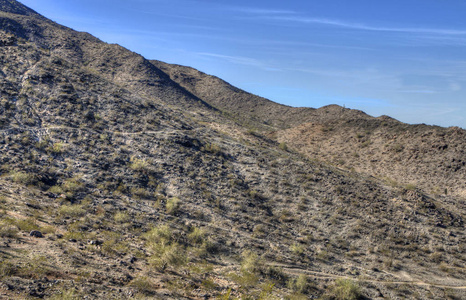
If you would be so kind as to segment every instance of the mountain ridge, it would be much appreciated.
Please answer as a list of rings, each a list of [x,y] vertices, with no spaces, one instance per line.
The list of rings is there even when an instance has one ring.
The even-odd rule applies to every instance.
[[[0,3],[0,11],[17,14],[24,15],[39,15],[35,11],[17,1],[11,0],[1,0]]]
[[[281,106],[233,88],[222,81],[179,67],[148,60],[120,46],[107,44],[88,34],[74,31],[37,15],[2,13],[0,32],[0,271],[0,297],[10,299],[50,298],[126,299],[132,298],[183,299],[235,298],[260,299],[338,299],[343,292],[354,299],[410,298],[429,299],[460,299],[464,297],[465,277],[464,220],[466,208],[464,198],[450,192],[431,193],[422,186],[397,184],[338,164],[322,155],[309,154],[304,151],[314,151],[313,140],[301,139],[307,133],[319,133],[320,150],[345,156],[347,151],[338,151],[334,145],[353,137],[358,146],[367,142],[356,134],[375,136],[387,125],[399,133],[429,133],[432,127],[413,127],[383,118],[372,118],[360,112],[333,106],[316,109],[294,109]],[[214,102],[218,91],[209,92],[206,86],[217,89],[218,84],[224,101],[233,98],[244,105],[235,110],[231,103]],[[461,150],[464,144],[452,140],[434,151]],[[360,149],[361,165],[365,166],[366,149],[377,151],[369,144],[360,148],[350,144],[353,149]],[[14,7],[19,2],[0,0]],[[393,148],[394,153],[404,154],[404,149]],[[187,84],[193,73],[196,84]],[[456,171],[460,179],[464,167]]]

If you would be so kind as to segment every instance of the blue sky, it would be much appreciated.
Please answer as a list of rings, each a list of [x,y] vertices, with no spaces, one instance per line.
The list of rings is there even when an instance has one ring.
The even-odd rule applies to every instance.
[[[150,59],[191,66],[209,74],[215,75],[245,90],[283,104],[294,106],[320,107],[329,104],[336,104],[364,111],[374,116],[389,115],[404,122],[466,127],[466,17],[466,0],[393,0],[389,1],[359,0],[329,0],[323,1],[299,0],[252,0],[246,1],[204,0],[23,0],[21,2],[57,22],[80,31],[86,31],[109,43],[117,43]]]

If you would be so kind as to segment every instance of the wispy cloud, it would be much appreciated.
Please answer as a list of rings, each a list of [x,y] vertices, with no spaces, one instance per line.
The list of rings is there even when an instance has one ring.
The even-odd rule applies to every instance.
[[[258,60],[253,58],[238,56],[232,56],[213,53],[201,52],[195,54],[206,57],[209,57],[221,59],[227,61],[231,63],[244,65],[265,68],[266,66],[265,64]]]
[[[340,27],[350,29],[370,31],[391,32],[407,33],[418,34],[425,34],[448,35],[466,35],[466,30],[449,29],[429,28],[403,27],[389,27],[366,25],[366,24],[350,22],[338,20],[322,18],[314,18],[295,16],[264,16],[263,18],[280,21],[283,21],[299,23],[316,24]]]

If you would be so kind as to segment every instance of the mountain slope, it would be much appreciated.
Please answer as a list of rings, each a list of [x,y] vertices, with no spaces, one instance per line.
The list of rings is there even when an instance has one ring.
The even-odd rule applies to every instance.
[[[173,65],[157,61],[151,61],[158,67],[169,74],[171,78],[192,93],[205,100],[213,106],[231,115],[249,116],[245,121],[251,127],[262,131],[270,137],[293,148],[311,158],[316,158],[344,168],[351,169],[384,179],[394,184],[407,185],[414,185],[436,194],[451,193],[462,201],[466,200],[466,144],[464,143],[466,131],[459,128],[443,128],[435,126],[415,125],[407,125],[387,117],[374,118],[362,112],[333,105],[326,106],[318,109],[290,107],[278,104],[240,90],[217,78],[188,67]]]
[[[50,298],[124,299],[150,297],[158,299],[204,299],[229,296],[257,299],[296,299],[317,298],[334,299],[342,289],[357,298],[461,298],[464,294],[464,220],[465,206],[453,198],[430,196],[421,190],[389,185],[375,178],[339,169],[325,163],[308,159],[259,134],[252,134],[229,114],[222,114],[210,97],[171,79],[164,69],[117,45],[106,44],[91,36],[56,24],[32,12],[26,13],[19,2],[0,0],[2,24],[0,30],[0,296],[7,299]],[[320,117],[308,109],[313,120],[329,120],[337,112],[328,106],[329,111]],[[273,123],[263,126],[274,131],[282,127]],[[370,118],[362,113],[348,110],[346,114]],[[282,112],[281,106],[264,101],[264,107],[270,105]],[[237,111],[245,120],[252,115]],[[261,119],[251,119],[250,124],[259,124]],[[221,125],[229,130],[214,130]]]

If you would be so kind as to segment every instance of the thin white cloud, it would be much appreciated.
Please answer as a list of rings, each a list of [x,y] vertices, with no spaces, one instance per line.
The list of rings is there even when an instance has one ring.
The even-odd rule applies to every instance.
[[[267,67],[261,62],[253,58],[238,56],[232,56],[213,53],[201,52],[195,53],[200,56],[218,58],[224,60],[225,60],[231,63],[258,67]]]
[[[280,21],[294,22],[298,23],[317,24],[333,26],[351,29],[371,31],[392,32],[420,34],[452,35],[466,35],[466,30],[447,29],[427,28],[394,27],[383,27],[367,25],[363,24],[323,18],[311,18],[295,16],[264,16],[263,18]]]

